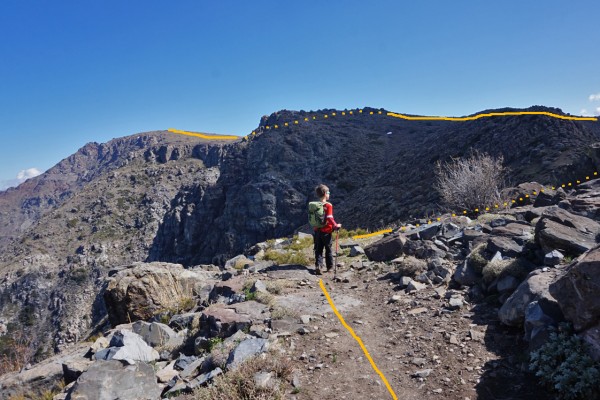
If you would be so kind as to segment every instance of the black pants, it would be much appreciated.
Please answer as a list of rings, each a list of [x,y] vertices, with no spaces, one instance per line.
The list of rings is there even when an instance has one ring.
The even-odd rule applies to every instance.
[[[325,258],[327,270],[333,267],[332,239],[332,233],[324,233],[317,230],[314,234],[314,243],[315,261],[315,265],[317,269],[322,268],[323,264],[323,249],[325,249]]]

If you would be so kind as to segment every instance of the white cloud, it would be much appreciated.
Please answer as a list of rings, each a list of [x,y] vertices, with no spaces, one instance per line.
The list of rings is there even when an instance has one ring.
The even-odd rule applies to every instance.
[[[588,116],[590,115],[587,110],[588,109],[581,109],[580,114],[580,115],[584,116]]]
[[[589,97],[589,101],[600,101],[600,93],[596,93],[598,94],[591,94]]]
[[[24,181],[31,178],[35,177],[43,173],[36,168],[30,168],[25,170],[21,170],[17,175],[17,179],[20,180]]]
[[[596,112],[599,116],[600,114],[600,107],[597,107],[596,110]]]
[[[22,170],[18,173],[16,178],[7,180],[0,181],[0,191],[3,191],[11,187],[15,187],[22,183],[28,179],[35,177],[41,174],[42,172],[36,168],[31,168]]]

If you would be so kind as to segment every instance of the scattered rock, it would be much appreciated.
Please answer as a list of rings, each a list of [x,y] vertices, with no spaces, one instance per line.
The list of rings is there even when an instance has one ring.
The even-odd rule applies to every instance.
[[[365,254],[365,252],[363,248],[359,246],[352,246],[350,252],[350,257],[354,257]]]
[[[413,373],[412,376],[415,377],[422,378],[426,378],[431,375],[431,374],[433,371],[433,369],[422,369],[424,370],[419,370]]]
[[[153,347],[162,346],[180,346],[183,342],[183,338],[180,336],[167,325],[156,322],[149,323],[144,321],[136,321],[132,327],[134,332],[141,336],[144,341]]]
[[[70,391],[69,398],[75,400],[118,399],[127,399],[154,400],[160,398],[162,390],[156,382],[155,374],[152,366],[143,362],[132,365],[123,365],[120,361],[113,360],[102,362],[96,362],[91,365],[88,370],[80,376]]]
[[[249,358],[253,356],[267,351],[269,347],[268,340],[264,339],[252,338],[243,341],[231,352],[227,361],[227,369],[233,370],[237,368],[242,362]]]
[[[550,252],[545,254],[544,259],[544,265],[550,266],[554,266],[559,264],[563,260],[564,256],[561,252],[557,250],[554,250]]]

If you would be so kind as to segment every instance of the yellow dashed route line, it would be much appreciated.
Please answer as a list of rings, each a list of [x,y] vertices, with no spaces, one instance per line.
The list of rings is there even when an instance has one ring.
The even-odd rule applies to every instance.
[[[333,311],[336,315],[344,327],[349,331],[353,338],[357,341],[376,373],[380,376],[394,400],[398,399],[396,395],[382,372],[379,370],[370,355],[359,336],[355,334],[353,330],[345,321],[335,306],[329,294],[328,293],[322,280],[319,281],[320,286],[330,305]]]
[[[167,130],[173,133],[203,138],[203,139],[216,140],[238,140],[242,138],[237,136],[231,135],[216,135],[208,134],[193,132],[185,131],[171,128]]]
[[[565,120],[584,121],[598,121],[598,118],[592,117],[579,117],[565,116],[548,112],[537,112],[534,111],[530,112],[497,112],[477,114],[473,116],[467,117],[422,116],[408,116],[403,114],[388,112],[387,115],[393,117],[408,120],[420,120],[429,121],[434,120],[457,121],[470,121],[488,117],[503,116],[532,115],[542,115]]]

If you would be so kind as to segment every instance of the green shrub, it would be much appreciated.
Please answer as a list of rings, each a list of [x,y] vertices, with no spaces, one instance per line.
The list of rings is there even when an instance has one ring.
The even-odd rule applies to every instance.
[[[369,233],[368,231],[364,229],[358,228],[354,230],[347,230],[343,228],[339,230],[339,238],[341,239],[350,238],[354,236],[367,234]]]
[[[600,388],[600,363],[594,361],[586,352],[586,343],[567,329],[563,328],[562,332],[552,332],[548,342],[539,349],[530,353],[530,369],[540,379],[540,383],[554,391],[559,399],[571,400],[580,399],[597,399]]]
[[[223,339],[218,337],[215,337],[208,340],[207,349],[207,350],[209,353],[218,346],[223,343]]]
[[[294,237],[292,240],[292,244],[287,247],[290,250],[296,251],[300,251],[313,246],[313,238],[311,237],[307,237],[300,239],[298,237]]]
[[[308,265],[309,263],[307,256],[300,252],[282,252],[275,250],[268,250],[264,256],[264,260],[272,261],[278,265],[289,264],[293,264]]]

